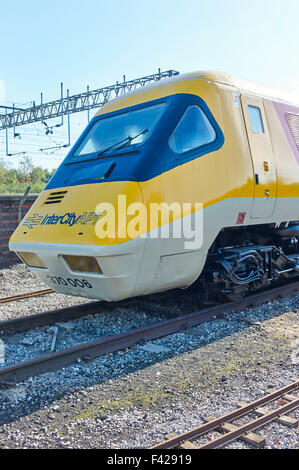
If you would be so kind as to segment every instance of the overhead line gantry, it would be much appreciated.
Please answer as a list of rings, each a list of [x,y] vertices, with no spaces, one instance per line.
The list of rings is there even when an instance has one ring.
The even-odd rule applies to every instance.
[[[111,100],[118,97],[123,94],[133,90],[179,74],[179,72],[172,70],[161,72],[159,69],[158,73],[127,81],[124,76],[123,82],[115,82],[117,84],[90,91],[88,87],[86,92],[61,98],[47,103],[43,103],[41,98],[41,104],[37,105],[33,102],[33,106],[23,109],[13,107],[13,112],[7,112],[10,107],[0,106],[5,109],[5,114],[0,114],[0,130],[11,128],[37,122],[43,122],[46,120],[59,117],[70,114],[89,110],[102,107],[106,103]]]

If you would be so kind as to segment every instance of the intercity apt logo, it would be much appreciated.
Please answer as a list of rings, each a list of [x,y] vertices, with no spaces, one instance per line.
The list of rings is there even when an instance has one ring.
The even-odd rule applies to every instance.
[[[85,225],[89,223],[95,225],[99,217],[95,212],[85,212],[78,215],[74,212],[68,212],[62,215],[57,215],[54,213],[50,215],[49,214],[42,216],[36,213],[32,215],[27,217],[24,221],[23,226],[33,229],[36,226],[50,226],[59,224],[71,227],[76,224],[80,224]]]

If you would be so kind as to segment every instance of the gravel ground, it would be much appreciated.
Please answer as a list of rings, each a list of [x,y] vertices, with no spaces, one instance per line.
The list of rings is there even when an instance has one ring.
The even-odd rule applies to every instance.
[[[289,384],[294,376],[298,375],[298,315],[299,293],[290,297],[204,325],[121,352],[104,356],[90,363],[79,363],[64,369],[27,380],[10,390],[0,390],[0,448],[146,448],[164,439],[164,435],[171,432],[184,432],[200,424],[209,416],[219,416],[235,409],[240,401],[252,401],[264,395],[268,388],[277,388]],[[190,311],[197,301],[186,296],[163,305],[150,303],[82,319],[59,326],[57,349],[160,320],[186,309]],[[5,339],[6,364],[49,351],[53,330],[48,327]],[[55,294],[0,306],[0,318],[4,319],[87,301],[86,300]],[[44,288],[22,265],[0,271],[1,296]],[[267,439],[266,448],[298,448],[298,432],[275,422],[255,432]],[[248,444],[238,441],[227,446],[231,448],[252,448]],[[299,411],[290,414],[299,418]],[[216,437],[217,433],[211,433],[208,437]]]
[[[29,315],[40,312],[74,305],[76,304],[89,302],[88,300],[80,297],[70,296],[56,293],[30,299],[30,301],[24,300],[7,304],[0,304],[0,322],[15,317]],[[5,269],[0,269],[0,297],[6,297],[10,296],[38,290],[46,289],[50,287],[46,285],[33,274],[23,264],[19,264]]]

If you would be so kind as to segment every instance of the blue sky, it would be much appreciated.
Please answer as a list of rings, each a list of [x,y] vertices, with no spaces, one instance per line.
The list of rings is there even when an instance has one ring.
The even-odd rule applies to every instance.
[[[93,89],[113,83],[125,74],[129,79],[156,72],[159,66],[163,70],[172,68],[184,72],[202,69],[216,69],[272,86],[289,89],[299,94],[299,64],[298,57],[299,35],[298,21],[299,15],[299,0],[131,0],[110,2],[99,0],[55,0],[39,2],[34,0],[8,2],[1,0],[0,30],[1,38],[1,57],[0,80],[4,80],[6,92],[6,102],[27,103],[34,99],[38,101],[42,90],[46,101],[59,97],[61,80],[69,88],[71,94],[85,91],[87,84]],[[0,158],[4,156],[2,135],[0,142]],[[85,116],[78,128],[78,133],[86,122]]]

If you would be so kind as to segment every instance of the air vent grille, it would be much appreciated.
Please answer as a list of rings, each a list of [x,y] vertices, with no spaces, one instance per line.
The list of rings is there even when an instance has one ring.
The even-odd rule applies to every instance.
[[[46,200],[44,204],[45,205],[56,204],[60,203],[65,196],[67,192],[68,191],[59,191],[61,192],[56,192],[50,193],[50,194]]]
[[[291,132],[295,141],[298,150],[299,152],[299,115],[289,113],[286,114],[286,119],[289,126]]]

